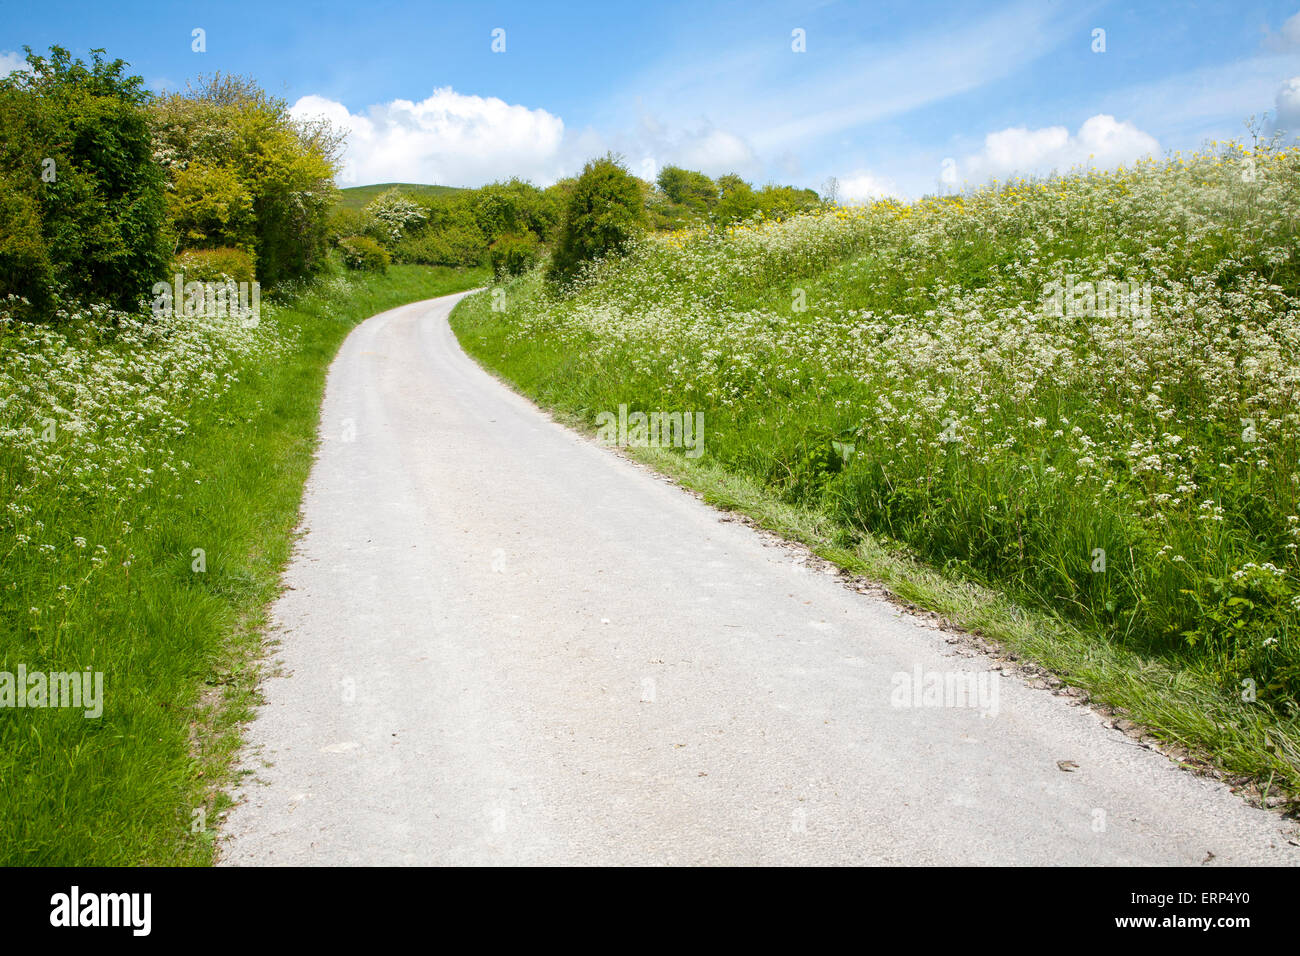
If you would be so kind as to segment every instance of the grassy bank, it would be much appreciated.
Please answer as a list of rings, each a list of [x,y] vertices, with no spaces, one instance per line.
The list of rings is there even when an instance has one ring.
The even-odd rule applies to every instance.
[[[230,759],[238,746],[237,723],[249,715],[263,615],[288,556],[301,493],[311,462],[325,369],[346,333],[361,319],[394,306],[469,288],[487,280],[481,271],[406,266],[379,277],[332,277],[277,305],[265,305],[256,329],[177,321],[141,321],[125,315],[66,315],[52,328],[0,323],[0,525],[0,671],[103,673],[102,715],[88,719],[84,708],[0,709],[0,865],[206,864]]]
[[[535,273],[458,306],[452,323],[468,351],[542,403],[592,428],[601,412],[690,411],[705,416],[704,457],[647,448],[642,452],[724,504],[739,507],[915,600],[1030,656],[1172,741],[1273,789],[1300,790],[1300,560],[1300,414],[1300,265],[1294,253],[1300,210],[1300,152],[1227,145],[1201,154],[903,204],[888,202],[714,234],[684,233],[644,240],[627,258],[599,266],[561,297]]]

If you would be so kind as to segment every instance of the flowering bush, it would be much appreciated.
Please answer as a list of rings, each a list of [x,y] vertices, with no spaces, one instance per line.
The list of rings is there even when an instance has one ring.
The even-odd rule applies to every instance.
[[[272,287],[316,273],[324,264],[328,246],[327,217],[338,193],[333,184],[343,137],[323,119],[294,118],[286,101],[268,94],[251,78],[217,74],[152,102],[153,158],[166,172],[181,247],[231,246],[249,251],[256,260],[260,282]]]
[[[384,239],[390,243],[396,242],[411,228],[426,219],[424,209],[416,202],[405,195],[397,188],[386,190],[365,207],[365,213],[380,224]]]

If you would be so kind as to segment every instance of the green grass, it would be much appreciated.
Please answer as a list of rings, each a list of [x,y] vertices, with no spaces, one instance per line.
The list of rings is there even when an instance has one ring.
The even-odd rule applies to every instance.
[[[344,208],[361,209],[383,192],[396,188],[407,194],[418,197],[440,195],[461,191],[460,187],[399,183],[386,183],[363,186],[340,188],[340,198],[338,205]]]
[[[979,637],[984,648],[1001,657],[1032,661],[1061,678],[1063,684],[1083,689],[1107,711],[1151,730],[1171,756],[1198,770],[1228,770],[1228,778],[1271,805],[1293,802],[1297,793],[1296,766],[1300,764],[1300,722],[1295,715],[1263,708],[1222,692],[1214,678],[1197,669],[1180,667],[1134,652],[1123,644],[1044,611],[1025,607],[1004,592],[950,571],[942,573],[894,544],[887,545],[867,534],[846,545],[841,525],[827,512],[785,502],[755,482],[729,472],[707,459],[691,459],[660,449],[632,449],[635,456],[693,490],[714,507],[746,514],[762,527],[808,546],[813,552],[847,570],[881,584],[901,602],[938,613],[949,624]]]
[[[31,512],[32,546],[14,549],[8,527],[0,541],[4,562],[0,600],[0,670],[73,670],[89,666],[105,673],[103,717],[86,720],[79,711],[0,709],[0,865],[204,865],[212,860],[213,838],[239,737],[237,724],[251,716],[265,610],[277,592],[280,572],[289,557],[302,489],[312,461],[325,370],[345,335],[361,319],[401,304],[469,288],[487,281],[485,271],[394,265],[385,276],[336,278],[276,309],[272,318],[287,346],[276,361],[237,361],[238,382],[221,397],[182,410],[190,425],[184,435],[163,441],[148,459],[157,474],[163,461],[191,463],[134,494],[82,494],[51,484]],[[33,550],[39,540],[69,542],[76,536],[90,543],[44,555]],[[86,557],[97,542],[105,547],[103,563],[93,568]],[[0,459],[7,479],[22,472],[24,462]],[[198,547],[206,551],[206,571],[192,570]],[[5,486],[11,500],[33,497]]]
[[[1262,147],[1252,155],[1231,145],[1195,157],[1001,187],[905,205],[891,202],[733,229],[725,236],[688,233],[650,238],[559,296],[534,273],[460,303],[451,321],[466,350],[537,401],[591,430],[600,412],[669,410],[704,413],[705,457],[696,462],[660,449],[656,461],[759,520],[798,514],[798,537],[832,559],[884,581],[896,592],[1027,655],[1177,745],[1270,788],[1300,793],[1300,515],[1300,420],[1295,401],[1300,354],[1300,271],[1293,253],[1300,208],[1300,151]],[[1056,312],[1048,290],[1063,277],[1150,289],[1140,310],[1071,302]],[[1260,175],[1240,175],[1247,157]]]

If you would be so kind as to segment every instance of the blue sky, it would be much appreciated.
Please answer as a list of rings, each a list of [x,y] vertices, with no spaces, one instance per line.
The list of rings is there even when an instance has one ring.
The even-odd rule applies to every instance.
[[[83,56],[94,46],[129,61],[154,89],[175,88],[203,72],[249,73],[301,113],[323,113],[350,131],[343,185],[398,180],[470,185],[518,174],[542,185],[580,169],[583,160],[613,149],[643,176],[668,163],[819,188],[834,175],[846,199],[889,193],[911,196],[968,182],[1088,163],[1113,165],[1146,153],[1195,148],[1208,138],[1239,137],[1250,114],[1300,130],[1300,2],[1074,2],[934,3],[894,0],[866,3],[450,3],[48,2],[0,2],[0,68],[26,44],[40,51],[57,42]],[[205,30],[206,52],[192,50],[194,28]],[[492,52],[493,30],[504,30],[505,52]],[[803,31],[805,52],[793,50],[795,30]],[[1098,29],[1104,30],[1105,52],[1094,51]]]

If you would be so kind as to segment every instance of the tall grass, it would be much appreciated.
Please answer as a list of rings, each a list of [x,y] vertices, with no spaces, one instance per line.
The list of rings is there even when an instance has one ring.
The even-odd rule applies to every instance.
[[[310,467],[325,369],[343,337],[358,320],[403,303],[469,288],[486,280],[483,271],[394,266],[386,277],[327,278],[262,311],[259,326],[145,318],[97,309],[65,313],[51,326],[29,326],[0,315],[0,592],[0,672],[97,670],[105,675],[103,716],[88,720],[79,709],[0,709],[0,864],[89,865],[204,863],[209,860],[226,771],[251,702],[263,609],[276,593],[279,572],[287,559],[303,483]]]
[[[563,298],[533,274],[506,287],[504,297],[475,296],[460,304],[452,321],[467,348],[544,402],[586,421],[618,408],[704,411],[707,456],[727,473],[753,481],[774,499],[828,516],[841,545],[878,540],[961,579],[995,587],[1096,642],[1189,676],[1221,702],[1246,704],[1268,724],[1294,726],[1300,679],[1300,414],[1296,401],[1300,375],[1300,150],[1226,143],[1192,156],[996,185],[962,195],[838,210],[773,224],[750,223],[723,236],[688,233],[648,239],[623,260],[598,264]],[[1300,782],[1294,747],[1281,765],[1293,783]]]

